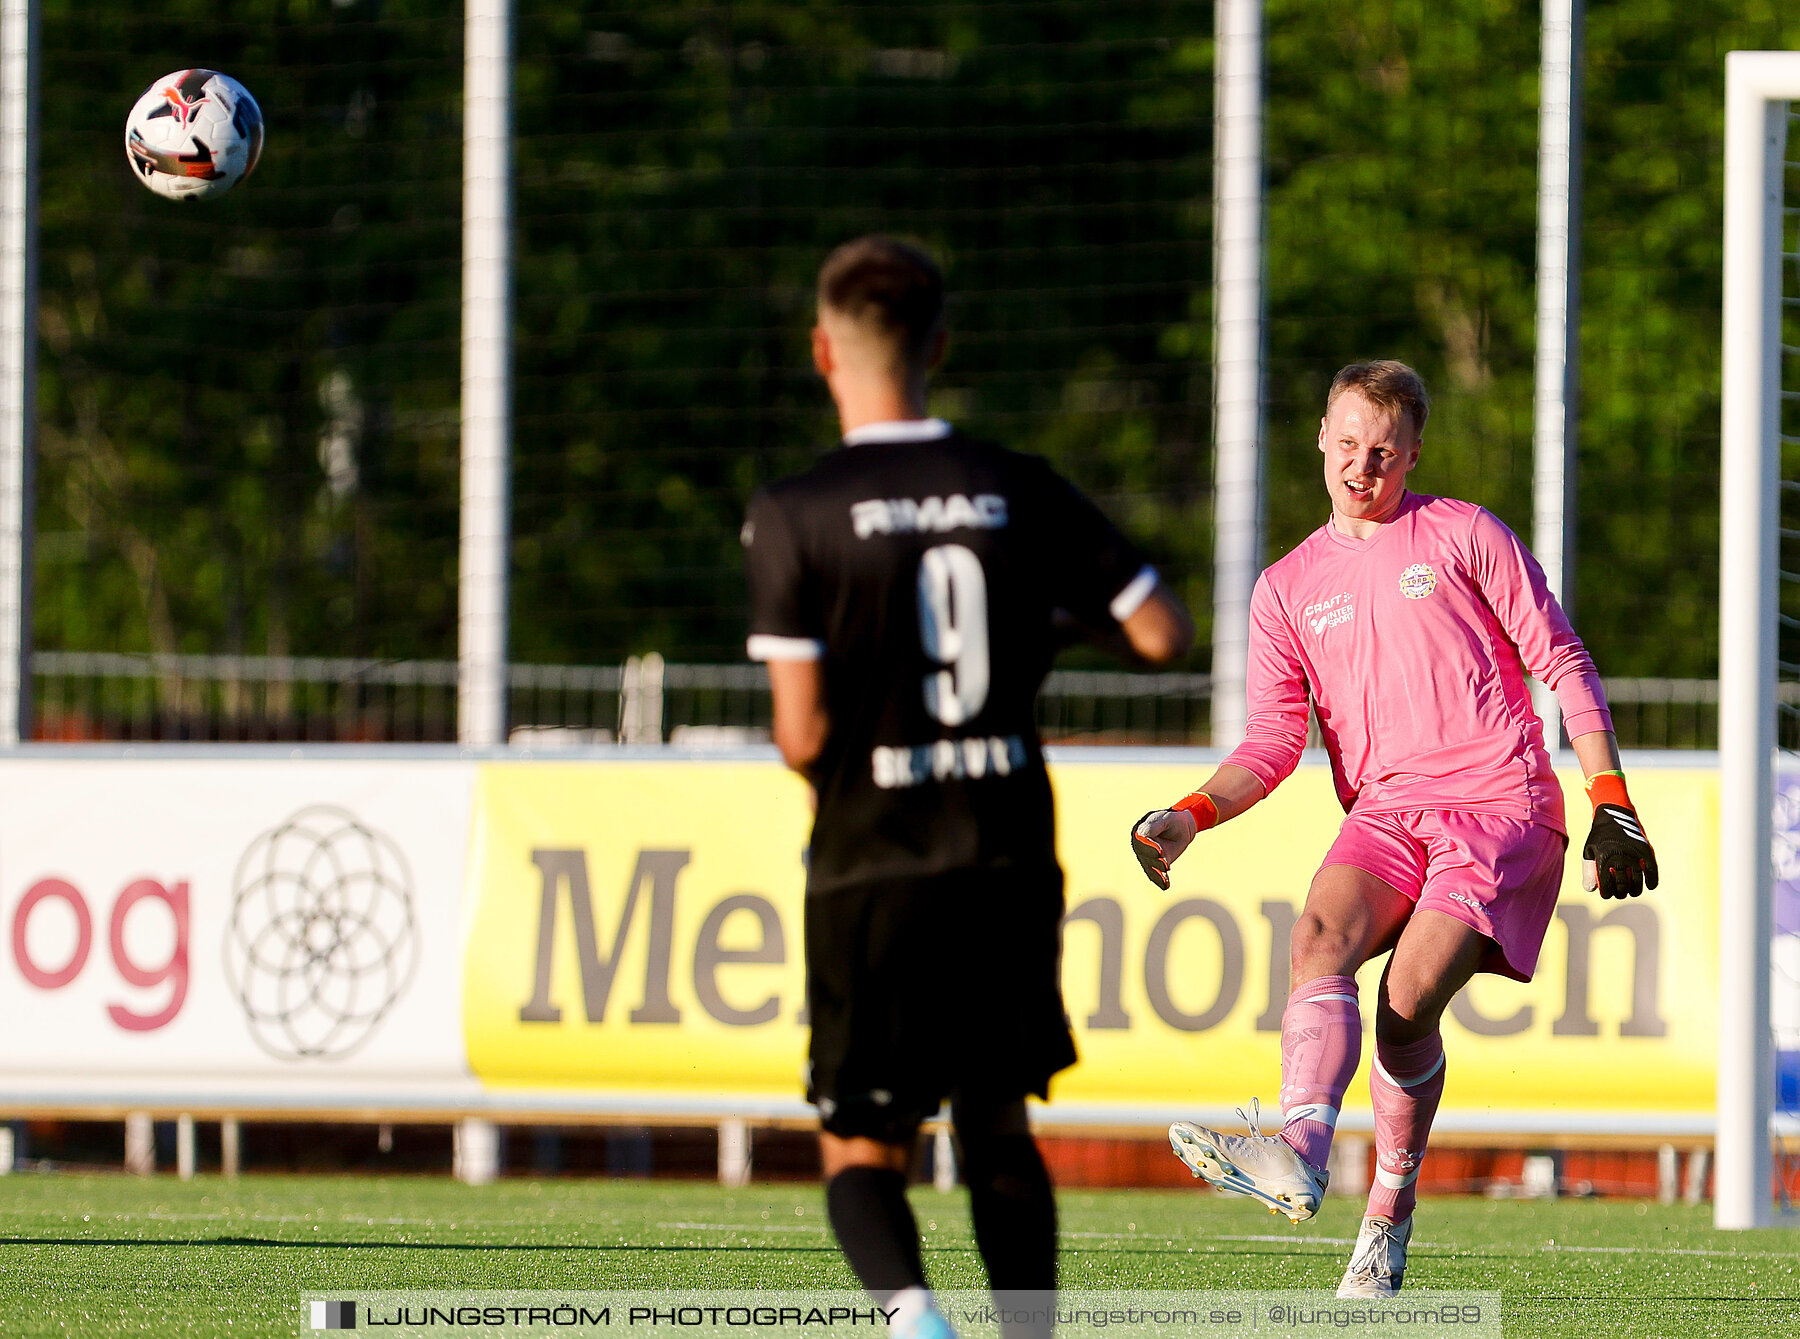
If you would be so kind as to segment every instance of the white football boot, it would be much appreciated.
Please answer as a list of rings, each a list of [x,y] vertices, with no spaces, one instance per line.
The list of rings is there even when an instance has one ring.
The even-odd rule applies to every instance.
[[[1400,1291],[1406,1266],[1408,1244],[1412,1233],[1412,1220],[1411,1216],[1399,1224],[1383,1217],[1365,1217],[1362,1221],[1356,1245],[1336,1296],[1345,1299],[1390,1298]]]
[[[1311,1168],[1287,1142],[1259,1133],[1257,1104],[1253,1099],[1250,1112],[1239,1109],[1250,1131],[1247,1135],[1226,1134],[1190,1122],[1174,1122],[1168,1131],[1172,1149],[1193,1174],[1225,1192],[1239,1194],[1268,1205],[1272,1214],[1286,1214],[1294,1224],[1315,1216],[1328,1183],[1329,1173]]]
[[[887,1305],[894,1315],[889,1325],[889,1339],[957,1339],[955,1331],[935,1305],[935,1300],[929,1290],[915,1286],[903,1290],[892,1297]]]

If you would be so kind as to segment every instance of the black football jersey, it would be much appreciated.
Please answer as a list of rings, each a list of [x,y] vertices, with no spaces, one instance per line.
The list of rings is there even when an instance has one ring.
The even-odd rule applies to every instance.
[[[810,857],[809,891],[971,868],[1055,869],[1053,802],[1035,726],[1035,698],[1057,648],[1056,611],[1097,629],[1130,615],[1154,589],[1156,574],[1095,506],[1040,459],[965,438],[930,420],[882,428],[917,436],[842,446],[810,470],[757,492],[744,527],[751,606],[749,653],[754,660],[820,658],[831,729],[812,776],[819,796]]]

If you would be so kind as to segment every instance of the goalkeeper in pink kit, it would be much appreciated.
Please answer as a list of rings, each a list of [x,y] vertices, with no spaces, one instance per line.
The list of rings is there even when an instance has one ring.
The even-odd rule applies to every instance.
[[[1568,840],[1562,801],[1527,685],[1527,672],[1555,690],[1594,812],[1584,848],[1584,884],[1607,897],[1635,896],[1658,883],[1655,858],[1630,801],[1597,671],[1528,551],[1494,515],[1473,504],[1409,492],[1405,475],[1417,463],[1429,404],[1419,375],[1398,361],[1351,364],[1334,378],[1319,439],[1333,514],[1323,526],[1260,576],[1251,603],[1246,739],[1195,793],[1133,825],[1132,848],[1152,881],[1167,889],[1170,866],[1200,833],[1264,800],[1295,768],[1306,740],[1309,706],[1316,713],[1346,819],[1314,879],[1291,939],[1292,988],[1282,1024],[1282,1128],[1278,1136],[1226,1134],[1184,1121],[1170,1127],[1171,1146],[1196,1175],[1301,1221],[1317,1211],[1338,1110],[1360,1059],[1363,1032],[1355,973],[1369,959],[1392,950],[1379,985],[1371,1077],[1377,1166],[1364,1220],[1339,1296],[1390,1297],[1402,1286],[1419,1166],[1446,1079],[1439,1018],[1453,996],[1479,970],[1529,981],[1557,899]]]

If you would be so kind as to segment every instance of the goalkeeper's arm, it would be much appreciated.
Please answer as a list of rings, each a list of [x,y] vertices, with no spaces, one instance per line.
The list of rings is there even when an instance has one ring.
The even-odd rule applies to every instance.
[[[1262,782],[1250,770],[1230,764],[1220,766],[1201,787],[1169,808],[1150,811],[1133,825],[1131,839],[1133,852],[1146,874],[1159,888],[1168,889],[1170,865],[1190,846],[1197,834],[1244,812],[1266,796]]]
[[[1593,807],[1592,827],[1582,850],[1584,888],[1589,891],[1599,890],[1602,899],[1636,897],[1645,889],[1656,889],[1659,877],[1655,855],[1627,791],[1614,736],[1609,730],[1586,733],[1570,741],[1586,777],[1586,790]]]

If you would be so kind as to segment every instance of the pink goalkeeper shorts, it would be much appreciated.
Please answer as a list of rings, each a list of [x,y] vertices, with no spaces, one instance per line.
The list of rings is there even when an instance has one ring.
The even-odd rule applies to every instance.
[[[1558,899],[1568,839],[1563,833],[1539,823],[1465,811],[1425,810],[1349,815],[1320,867],[1344,864],[1370,873],[1416,904],[1464,922],[1493,941],[1480,969],[1526,982],[1532,978],[1545,934]]]

